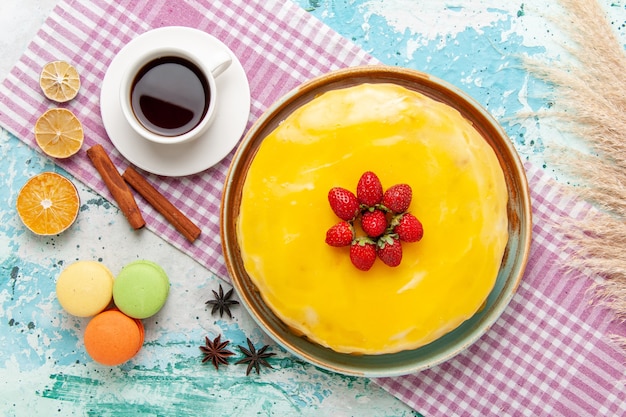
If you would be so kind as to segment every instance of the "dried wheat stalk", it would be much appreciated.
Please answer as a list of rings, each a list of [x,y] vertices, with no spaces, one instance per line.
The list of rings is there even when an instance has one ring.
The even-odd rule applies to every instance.
[[[590,152],[560,149],[551,159],[581,181],[582,185],[574,190],[602,209],[597,213],[591,214],[561,228],[564,232],[572,251],[572,266],[584,269],[601,278],[592,288],[596,300],[613,310],[618,320],[626,321],[626,72],[626,57],[624,50],[596,0],[560,0],[565,16],[555,22],[572,43],[564,46],[571,59],[558,62],[549,62],[528,59],[526,63],[528,69],[554,86],[554,109],[544,114],[554,119],[560,128],[582,139]],[[615,336],[614,341],[626,350],[626,338]]]

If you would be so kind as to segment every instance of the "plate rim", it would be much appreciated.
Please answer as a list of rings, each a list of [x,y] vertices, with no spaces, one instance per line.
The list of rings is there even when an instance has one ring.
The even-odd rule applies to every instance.
[[[491,114],[474,99],[455,86],[428,74],[412,69],[379,65],[366,65],[336,70],[316,77],[291,90],[270,106],[246,133],[233,158],[227,172],[220,213],[220,231],[225,261],[233,285],[245,307],[258,325],[277,343],[292,354],[318,367],[345,375],[373,377],[388,377],[404,375],[421,371],[449,360],[464,351],[486,333],[502,314],[517,291],[528,261],[532,236],[532,215],[530,195],[525,170],[517,151],[500,125]],[[468,335],[461,344],[429,357],[428,361],[415,361],[412,366],[382,367],[363,367],[351,365],[339,359],[357,358],[357,356],[333,351],[310,342],[339,360],[330,364],[292,345],[294,338],[300,338],[287,329],[288,335],[279,334],[272,324],[280,326],[281,321],[272,312],[269,318],[262,315],[253,307],[253,303],[263,302],[259,295],[245,285],[255,287],[242,266],[237,264],[239,248],[236,236],[236,219],[242,191],[234,188],[233,174],[239,166],[249,164],[265,136],[253,144],[254,139],[261,131],[273,129],[273,125],[281,122],[288,114],[278,120],[272,120],[289,106],[299,101],[306,102],[314,99],[309,96],[319,88],[324,88],[321,92],[341,88],[336,86],[343,81],[349,80],[343,87],[362,83],[362,79],[372,79],[378,77],[374,82],[396,82],[400,80],[420,86],[427,86],[432,95],[416,90],[437,100],[443,94],[434,87],[443,88],[446,96],[452,96],[460,100],[455,107],[462,105],[475,111],[474,117],[483,119],[502,141],[482,135],[493,148],[492,140],[499,146],[499,151],[495,150],[507,180],[507,189],[510,181],[516,186],[516,190],[508,190],[516,193],[516,201],[520,201],[519,214],[514,226],[519,228],[519,242],[513,249],[510,235],[504,259],[508,259],[508,251],[514,250],[513,269],[497,293],[495,284],[487,299],[489,308],[474,315],[454,330],[429,344],[413,350],[381,355],[358,355],[367,358],[388,358],[399,357],[409,352],[426,351],[431,346],[455,333],[464,326],[469,326]],[[503,166],[500,152],[504,151],[512,166]],[[241,273],[246,277],[248,283],[242,282]],[[471,321],[480,315],[479,323]],[[509,221],[511,224],[511,215],[509,206]]]

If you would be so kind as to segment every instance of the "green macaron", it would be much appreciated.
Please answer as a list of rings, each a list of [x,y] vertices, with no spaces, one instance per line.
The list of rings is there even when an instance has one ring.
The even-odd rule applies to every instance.
[[[113,299],[117,308],[125,314],[133,318],[140,319],[147,318],[154,315],[162,308],[166,301],[169,291],[170,284],[166,272],[157,264],[153,262],[145,260],[139,260],[127,264],[119,273],[114,282],[113,289]]]

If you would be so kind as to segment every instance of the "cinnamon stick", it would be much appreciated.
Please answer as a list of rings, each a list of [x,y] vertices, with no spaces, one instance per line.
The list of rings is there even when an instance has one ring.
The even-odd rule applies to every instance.
[[[140,174],[133,167],[128,167],[122,175],[123,179],[133,188],[161,214],[189,241],[193,243],[202,231],[187,217],[181,212],[169,201]]]
[[[88,149],[87,154],[94,166],[101,176],[105,184],[132,227],[136,230],[145,226],[145,220],[144,220],[131,191],[110,159],[104,148],[98,144]]]

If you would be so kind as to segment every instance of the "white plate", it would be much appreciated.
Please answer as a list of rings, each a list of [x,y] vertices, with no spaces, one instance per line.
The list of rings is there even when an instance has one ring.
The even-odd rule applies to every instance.
[[[170,26],[149,31],[134,39],[121,49],[112,61],[103,80],[101,92],[101,113],[104,126],[111,141],[121,154],[133,164],[142,169],[163,176],[182,176],[194,174],[206,170],[220,161],[236,146],[242,135],[248,120],[250,109],[250,90],[245,72],[240,62],[228,47],[211,35],[196,29],[186,27]],[[160,45],[168,45],[188,48],[200,56],[204,54],[209,55],[214,48],[222,48],[231,54],[232,64],[220,75],[216,78],[216,85],[218,90],[216,116],[207,132],[197,139],[187,143],[172,145],[153,143],[141,137],[132,129],[123,116],[119,100],[119,89],[122,74],[134,55],[156,43]]]

